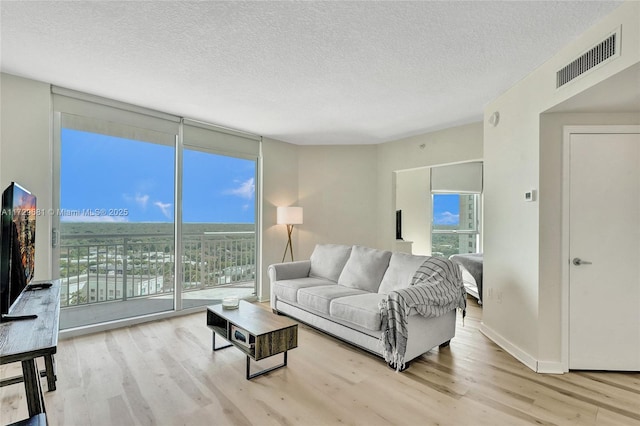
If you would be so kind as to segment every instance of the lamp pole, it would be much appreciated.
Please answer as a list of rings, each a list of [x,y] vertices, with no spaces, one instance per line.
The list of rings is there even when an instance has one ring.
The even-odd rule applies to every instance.
[[[293,229],[293,225],[291,224],[287,224],[288,243],[287,244],[284,251],[282,261],[283,263],[286,256],[287,249],[289,249],[291,260],[292,262],[293,260],[292,244],[291,237]]]

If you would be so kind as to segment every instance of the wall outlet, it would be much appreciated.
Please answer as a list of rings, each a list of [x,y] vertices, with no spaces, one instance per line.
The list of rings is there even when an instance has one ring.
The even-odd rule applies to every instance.
[[[536,191],[532,189],[528,191],[527,190],[524,194],[524,197],[525,201],[530,202],[536,201],[535,200]]]

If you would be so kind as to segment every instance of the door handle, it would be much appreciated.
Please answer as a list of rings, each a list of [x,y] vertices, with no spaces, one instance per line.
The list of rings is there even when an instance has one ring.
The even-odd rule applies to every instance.
[[[572,264],[576,266],[591,264],[592,264],[592,262],[586,261],[581,260],[581,259],[577,257],[572,259]]]

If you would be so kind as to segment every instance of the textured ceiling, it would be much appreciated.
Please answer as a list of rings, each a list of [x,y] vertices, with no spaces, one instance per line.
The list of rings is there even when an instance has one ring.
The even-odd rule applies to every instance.
[[[483,106],[549,59],[556,52],[618,6],[620,2],[523,1],[451,2],[317,2],[208,2],[72,1],[23,2],[1,1],[1,70],[5,72],[298,144],[347,144],[378,143],[482,119]]]

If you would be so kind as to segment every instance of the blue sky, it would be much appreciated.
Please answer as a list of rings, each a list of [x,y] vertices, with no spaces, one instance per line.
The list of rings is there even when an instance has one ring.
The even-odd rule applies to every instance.
[[[68,129],[62,129],[61,173],[61,209],[72,211],[91,210],[95,215],[62,215],[61,220],[68,222],[90,221],[113,222],[168,222],[174,219],[174,151],[173,147],[124,139]],[[191,223],[254,223],[255,187],[255,161],[246,160],[185,149],[183,159],[183,221]]]
[[[439,225],[459,225],[459,194],[434,194],[433,199],[433,204],[434,224]]]

